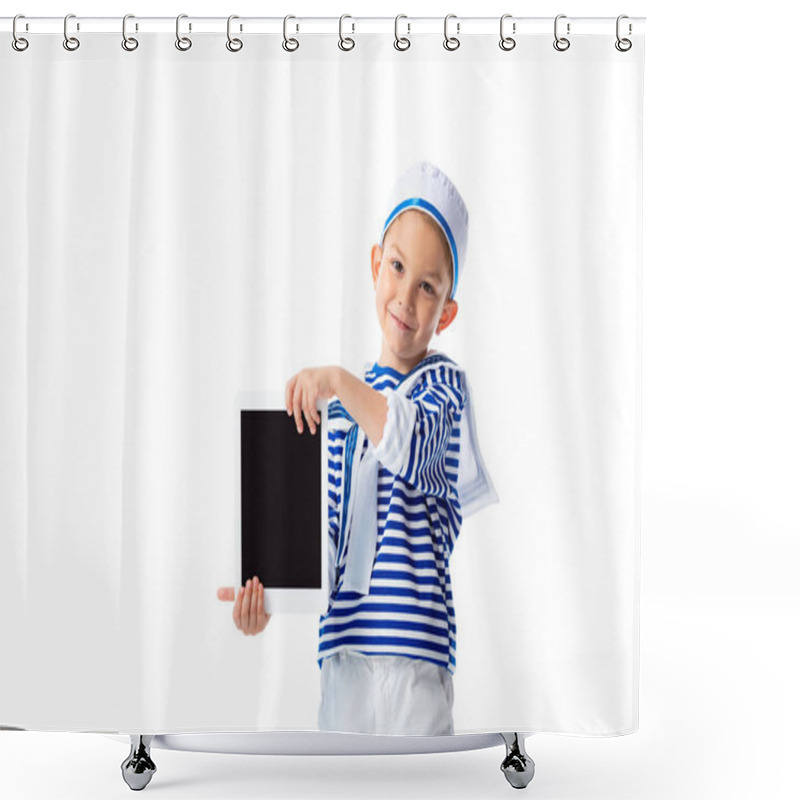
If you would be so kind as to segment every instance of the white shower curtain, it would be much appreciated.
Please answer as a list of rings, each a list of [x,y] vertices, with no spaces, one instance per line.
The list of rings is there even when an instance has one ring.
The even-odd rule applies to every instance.
[[[188,51],[177,50],[174,33],[144,33],[135,52],[121,49],[119,34],[85,33],[76,51],[66,51],[61,34],[32,35],[24,53],[2,40],[0,380],[2,598],[0,723],[29,729],[137,732],[316,729],[320,698],[319,613],[276,614],[258,637],[243,637],[215,590],[240,583],[237,517],[237,394],[283,391],[290,377],[307,366],[338,365],[361,380],[382,351],[369,253],[381,235],[392,185],[411,164],[431,161],[451,178],[469,209],[469,248],[459,276],[457,319],[429,345],[453,359],[469,378],[480,447],[500,501],[465,519],[449,563],[457,626],[453,716],[455,733],[520,730],[606,736],[637,729],[640,475],[642,36],[627,53],[616,49],[613,27],[602,35],[573,36],[569,50],[556,51],[551,34],[519,35],[513,50],[503,51],[496,34],[464,35],[457,51],[444,50],[441,35],[412,35],[409,50],[397,51],[391,33],[360,34],[349,53],[337,48],[337,34],[300,36],[296,52],[284,51],[280,34],[247,36],[239,53],[227,50],[223,23],[220,33],[197,35]]]

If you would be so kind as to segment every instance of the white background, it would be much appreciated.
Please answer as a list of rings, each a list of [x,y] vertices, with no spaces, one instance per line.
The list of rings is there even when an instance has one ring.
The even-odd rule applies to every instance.
[[[573,0],[568,8],[541,3],[524,9],[501,6],[494,0],[464,0],[456,6],[433,0],[400,6],[364,0],[337,7],[321,0],[303,0],[285,8],[240,0],[235,8],[198,0],[186,6],[148,1],[133,5],[85,0],[78,8],[51,1],[3,11],[38,16],[123,16],[230,15],[369,16],[500,16],[503,12],[529,16],[646,16],[644,187],[642,571],[640,731],[615,740],[536,735],[527,741],[538,772],[527,792],[541,798],[619,798],[796,797],[798,776],[789,768],[798,750],[800,590],[795,579],[800,553],[800,421],[800,318],[797,314],[800,284],[796,229],[800,220],[795,34],[800,24],[800,10],[788,4],[690,3],[683,0],[622,6]],[[507,797],[511,791],[498,769],[503,748],[467,753],[418,756],[311,758],[205,755],[154,750],[159,771],[147,791],[177,798],[263,797]],[[107,797],[128,792],[118,769],[128,748],[104,737],[63,733],[1,732],[0,748],[3,794],[9,797]]]

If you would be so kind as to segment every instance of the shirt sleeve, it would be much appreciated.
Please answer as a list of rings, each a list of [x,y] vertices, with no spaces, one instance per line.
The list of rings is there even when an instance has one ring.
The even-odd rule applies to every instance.
[[[336,572],[339,561],[339,553],[341,541],[340,524],[341,507],[343,502],[345,447],[348,432],[354,423],[354,421],[338,398],[328,402],[327,481],[328,513],[328,569],[329,589],[331,596],[335,592],[337,580]]]
[[[376,458],[394,474],[424,494],[445,498],[454,491],[456,469],[449,476],[446,468],[448,448],[455,425],[465,403],[465,383],[456,369],[444,368],[439,371],[429,373],[419,393],[410,399],[397,392],[390,392],[387,397],[388,411],[382,439],[375,451]]]

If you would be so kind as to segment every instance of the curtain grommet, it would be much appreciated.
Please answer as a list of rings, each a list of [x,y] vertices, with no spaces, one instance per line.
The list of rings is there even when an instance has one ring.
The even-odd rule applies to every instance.
[[[75,37],[68,35],[68,20],[71,18],[76,18],[75,14],[70,13],[65,16],[64,21],[64,36],[63,47],[70,52],[77,50],[80,45],[80,41]],[[78,24],[77,30],[79,30],[79,26]]]
[[[243,43],[241,39],[237,38],[232,38],[231,33],[231,22],[235,19],[239,19],[238,15],[232,15],[228,17],[227,24],[227,35],[226,48],[231,52],[239,52],[243,47]]]
[[[556,50],[560,52],[563,52],[569,49],[571,43],[569,39],[564,36],[559,36],[558,29],[558,24],[560,19],[565,19],[568,17],[564,14],[560,14],[555,17],[554,24],[554,35],[555,39],[553,45]],[[570,23],[567,21],[566,31],[568,36],[570,32]]]
[[[127,20],[135,17],[131,14],[127,14],[123,17],[122,28],[122,38],[121,47],[128,52],[132,52],[138,48],[139,44],[138,40],[135,38],[127,35]]]
[[[296,19],[296,17],[292,15],[288,15],[284,18],[283,27],[283,39],[282,46],[285,51],[290,52],[296,51],[300,45],[298,39],[291,37],[291,38],[287,36],[287,24],[290,19]],[[299,31],[299,26],[295,29]]]
[[[188,14],[179,14],[176,20],[176,40],[175,45],[177,49],[184,52],[190,49],[192,45],[192,40],[189,38],[181,35],[180,30],[180,20],[184,18],[188,18]],[[191,23],[188,28],[191,32]]]
[[[24,15],[18,14],[13,18],[12,29],[12,46],[15,51],[19,52],[23,52],[28,48],[29,44],[28,40],[23,37],[20,37],[17,32],[17,20],[25,18]]]
[[[352,19],[351,15],[345,14],[339,18],[339,37],[338,46],[342,51],[349,52],[355,47],[355,42],[353,38],[343,36],[343,23],[345,19]],[[355,33],[355,24],[352,22],[352,33]]]
[[[621,52],[628,52],[632,47],[632,43],[630,39],[626,38],[621,38],[620,33],[620,26],[621,20],[630,18],[626,15],[620,15],[616,21],[616,37],[615,48]],[[632,26],[629,22],[628,27],[629,36],[632,32]]]
[[[409,49],[411,45],[411,42],[409,38],[399,36],[399,19],[407,19],[406,15],[402,14],[395,17],[395,24],[394,28],[395,34],[394,46],[397,51],[405,51]],[[407,33],[410,34],[410,24],[407,23],[408,30]]]
[[[445,17],[444,24],[444,40],[443,45],[445,49],[451,52],[457,50],[460,46],[460,39],[456,36],[448,36],[448,23],[450,19],[456,19],[456,14],[449,14]],[[456,34],[460,33],[460,23],[457,22],[456,27]]]
[[[506,52],[513,50],[517,44],[515,39],[504,34],[504,28],[505,20],[512,18],[512,14],[503,14],[500,20],[500,38],[499,47]],[[515,32],[515,23],[512,23],[512,32]]]

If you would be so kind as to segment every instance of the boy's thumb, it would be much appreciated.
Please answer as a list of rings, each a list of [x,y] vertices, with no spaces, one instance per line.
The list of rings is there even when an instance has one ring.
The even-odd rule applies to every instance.
[[[231,601],[231,602],[235,600],[235,587],[220,587],[217,591],[217,596],[220,601]]]

